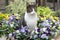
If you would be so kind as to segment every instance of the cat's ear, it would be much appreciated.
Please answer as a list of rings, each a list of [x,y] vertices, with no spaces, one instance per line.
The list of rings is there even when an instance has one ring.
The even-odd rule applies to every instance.
[[[31,7],[29,3],[25,4],[27,5],[27,9]]]
[[[25,5],[29,6],[31,4],[28,3]]]
[[[33,7],[32,9],[34,11],[35,11]]]

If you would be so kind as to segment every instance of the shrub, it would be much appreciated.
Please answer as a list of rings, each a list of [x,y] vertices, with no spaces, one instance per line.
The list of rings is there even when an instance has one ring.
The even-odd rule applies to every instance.
[[[60,17],[60,12],[58,11],[57,11],[52,15],[55,16]]]
[[[22,15],[26,10],[26,2],[27,4],[28,0],[14,0],[14,2],[10,2],[10,4],[6,7],[6,11],[7,13],[11,13],[15,14],[19,13],[21,17],[21,13]]]
[[[49,7],[45,7],[39,6],[41,7],[37,7],[37,13],[40,17],[41,15],[44,16],[49,16],[53,13],[54,13]]]

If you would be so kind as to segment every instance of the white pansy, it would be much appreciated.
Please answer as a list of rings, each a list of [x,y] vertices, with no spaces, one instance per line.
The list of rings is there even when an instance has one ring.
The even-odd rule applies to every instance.
[[[34,35],[34,31],[33,32],[32,30],[31,35]]]
[[[34,38],[37,38],[39,36],[35,35],[34,34]]]
[[[53,29],[57,26],[53,26],[52,29]]]
[[[11,27],[14,27],[14,24],[10,24]]]
[[[55,33],[53,32],[50,32],[54,37]]]
[[[6,21],[7,25],[9,21]]]
[[[38,34],[37,30],[36,29],[35,33]]]
[[[53,20],[54,23],[56,23],[56,20]]]
[[[35,29],[35,33],[38,34],[37,29],[39,28],[36,27]]]
[[[13,17],[12,16],[9,17],[12,21]]]
[[[54,24],[52,22],[49,24]]]
[[[21,29],[21,33],[22,31],[24,34],[25,30],[26,29]]]
[[[16,32],[16,33],[20,33],[18,29]]]
[[[10,39],[12,37],[12,33],[10,33],[9,36]]]
[[[52,39],[50,40],[54,40],[56,39]]]
[[[21,16],[18,14],[13,14],[16,16]]]
[[[46,28],[43,28],[43,31],[46,32]]]
[[[44,21],[48,23],[48,20]]]

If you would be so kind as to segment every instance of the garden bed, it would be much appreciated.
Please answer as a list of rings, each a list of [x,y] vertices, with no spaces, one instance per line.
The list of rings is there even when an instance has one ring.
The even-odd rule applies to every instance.
[[[1,38],[0,38],[1,40],[5,40],[5,39],[12,39],[12,40],[15,40],[16,39],[16,40],[52,40],[54,38],[54,39],[59,39],[60,36],[58,36],[60,34],[60,20],[59,20],[59,17],[57,17],[56,15],[53,15],[55,12],[50,9],[49,9],[49,7],[41,7],[41,6],[37,7],[37,14],[39,19],[37,22],[37,28],[35,29],[36,31],[33,32],[33,35],[30,35],[31,34],[31,32],[27,26],[20,26],[20,22],[21,20],[20,19],[21,19],[21,17],[23,15],[23,13],[25,13],[26,10],[26,2],[25,1],[24,2],[22,0],[21,1],[19,0],[19,1],[16,1],[16,0],[13,3],[10,3],[11,4],[6,7],[7,9],[6,10],[7,12],[6,13],[0,13],[0,36]],[[23,4],[25,4],[23,5]],[[22,6],[24,6],[22,7]],[[6,35],[4,36],[4,35]],[[21,8],[20,7],[21,7]],[[23,11],[22,11],[23,10]],[[6,37],[5,37],[6,36]],[[58,37],[57,37],[58,36]]]

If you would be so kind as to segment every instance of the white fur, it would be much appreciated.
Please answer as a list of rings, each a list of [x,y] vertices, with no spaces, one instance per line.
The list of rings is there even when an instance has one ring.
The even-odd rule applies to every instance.
[[[26,12],[24,17],[27,25],[30,31],[35,31],[35,30],[37,27],[37,14],[34,10],[33,8],[33,11],[30,13],[28,13]]]

